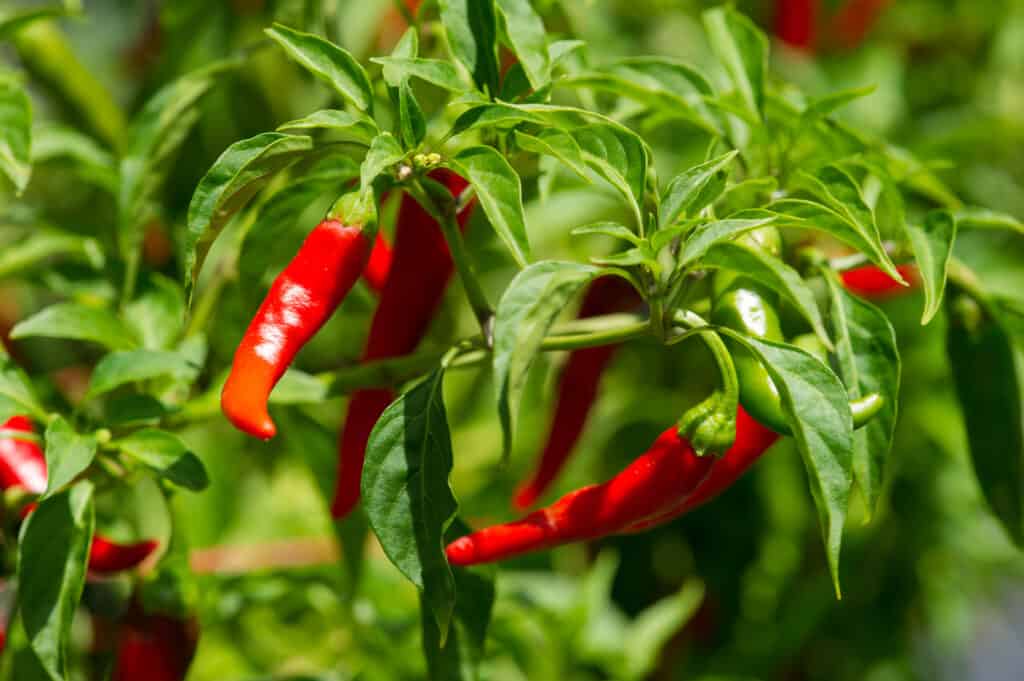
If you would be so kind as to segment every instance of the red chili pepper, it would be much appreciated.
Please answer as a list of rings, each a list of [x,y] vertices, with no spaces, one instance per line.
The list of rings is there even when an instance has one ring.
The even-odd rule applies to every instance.
[[[694,491],[712,469],[714,457],[699,457],[674,425],[662,433],[649,450],[638,457],[620,473],[605,483],[585,487],[569,493],[550,506],[531,513],[519,521],[485,528],[463,537],[447,545],[446,553],[450,563],[463,566],[495,561],[576,541],[592,539],[621,532],[651,516],[663,513]]]
[[[595,399],[602,374],[618,349],[619,343],[577,350],[571,353],[560,375],[557,400],[547,441],[533,476],[521,485],[514,496],[514,506],[521,511],[529,507],[545,492],[564,466],[581,434]],[[580,319],[627,310],[640,302],[639,296],[630,284],[620,277],[606,276],[593,281],[585,294],[579,313]]]
[[[816,43],[817,25],[819,10],[819,0],[777,0],[774,23],[776,36],[791,47],[809,52],[813,51]]]
[[[370,243],[362,225],[345,225],[336,220],[326,219],[310,233],[294,258],[276,279],[249,326],[236,352],[231,370],[222,392],[221,405],[225,414],[238,429],[266,440],[276,435],[276,428],[267,410],[267,400],[273,388],[303,345],[318,331],[349,292],[363,270],[369,255]]]
[[[143,613],[138,606],[133,605],[119,632],[114,669],[110,681],[184,681],[197,646],[198,632],[195,620],[184,620],[169,616]]]
[[[833,16],[831,24],[831,32],[837,43],[849,50],[862,44],[864,40],[882,13],[892,0],[850,0]]]
[[[696,489],[692,494],[683,499],[668,511],[630,526],[628,532],[639,532],[667,522],[712,499],[729,487],[740,477],[781,437],[756,421],[755,421],[741,406],[737,413],[736,439],[733,446],[722,457],[715,461],[708,476]]]
[[[47,488],[47,470],[44,452],[36,441],[19,439],[15,437],[0,437],[0,489],[5,490],[11,487],[20,487],[32,494],[41,494]],[[155,551],[159,544],[152,539],[130,544],[119,544],[96,534],[91,545],[88,569],[95,574],[107,574],[134,568]],[[35,433],[31,422],[26,416],[14,416],[2,425],[2,429],[23,432],[30,434]],[[27,517],[35,508],[35,503],[30,503],[22,510],[22,518]]]
[[[876,266],[868,265],[842,272],[840,276],[845,287],[852,292],[869,299],[880,299],[909,290]],[[913,286],[916,282],[918,277],[916,268],[912,265],[898,265],[897,270],[903,278]]]
[[[378,294],[383,290],[393,258],[392,248],[387,242],[382,232],[378,232],[374,245],[363,273],[363,277],[369,287]]]
[[[363,359],[374,360],[403,356],[414,350],[426,332],[441,302],[454,267],[442,230],[435,220],[410,195],[404,195],[400,204],[395,236],[392,264],[371,324]],[[366,444],[373,427],[393,397],[388,390],[362,390],[353,393],[339,443],[339,467],[332,513],[335,518],[345,517],[359,501],[359,489]],[[454,197],[459,197],[468,186],[468,182],[457,174],[444,169],[437,169],[428,174],[431,179],[443,183]],[[460,227],[464,229],[470,217],[475,200],[462,208],[457,217]]]

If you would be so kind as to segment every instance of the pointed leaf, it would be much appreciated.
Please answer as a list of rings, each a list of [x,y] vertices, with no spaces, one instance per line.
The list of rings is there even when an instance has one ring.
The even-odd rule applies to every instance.
[[[735,87],[746,110],[756,120],[760,120],[763,114],[766,65],[768,58],[768,42],[765,36],[748,18],[728,5],[703,12],[703,19],[711,47]]]
[[[550,80],[551,66],[543,20],[533,8],[529,0],[495,0],[495,5],[513,50],[524,70],[531,85],[535,90],[547,85]]]
[[[278,127],[278,131],[288,132],[303,131],[314,129],[322,129],[341,134],[345,138],[369,145],[379,132],[376,123],[367,116],[360,114],[355,114],[336,109],[324,109],[304,117],[287,122]]]
[[[58,416],[48,424],[44,437],[45,445],[44,449],[47,468],[47,488],[42,498],[50,497],[71,482],[91,464],[96,454],[97,443],[94,437],[77,434],[63,417]]]
[[[11,331],[11,338],[16,339],[34,337],[64,338],[98,343],[112,350],[129,349],[137,345],[134,335],[122,320],[106,309],[91,307],[75,303],[59,303],[46,308],[17,324]]]
[[[711,248],[716,244],[733,238],[748,231],[769,225],[776,221],[776,216],[766,211],[755,211],[741,212],[730,218],[706,223],[700,226],[688,235],[682,253],[679,258],[679,267],[686,267],[701,258]],[[748,215],[752,217],[742,217]]]
[[[496,51],[497,31],[493,0],[439,0],[441,20],[446,33],[448,45],[455,59],[465,67],[481,91],[487,90],[492,96],[499,92],[500,72]]]
[[[696,217],[703,208],[715,201],[725,188],[727,177],[726,169],[738,152],[733,151],[689,169],[674,178],[663,195],[659,212],[659,227],[669,227],[681,217]]]
[[[190,364],[186,358],[175,352],[141,349],[132,351],[110,353],[101,359],[95,368],[90,378],[87,397],[94,398],[127,384],[169,375],[174,376],[188,375],[198,369]]]
[[[923,285],[925,304],[921,320],[922,325],[929,323],[940,308],[946,285],[947,269],[956,236],[957,224],[953,217],[948,211],[938,210],[926,214],[923,225],[906,224],[906,230],[913,249]]]
[[[199,459],[177,435],[166,431],[150,428],[136,431],[123,438],[113,441],[112,445],[125,454],[137,460],[142,464],[170,482],[182,488],[194,491],[201,491],[209,485],[209,479],[205,468]]]
[[[32,107],[28,96],[23,87],[8,75],[0,73],[0,170],[10,181],[19,195],[24,191],[28,184],[31,174]]]
[[[342,97],[362,111],[373,112],[373,89],[365,69],[348,51],[318,36],[294,30],[281,24],[274,24],[271,28],[265,30],[266,34],[283,48],[290,58],[331,87]]]
[[[370,60],[393,71],[394,76],[402,79],[409,78],[418,78],[453,93],[461,93],[467,91],[469,87],[452,64],[446,61],[426,58],[389,56],[391,57],[376,57]]]

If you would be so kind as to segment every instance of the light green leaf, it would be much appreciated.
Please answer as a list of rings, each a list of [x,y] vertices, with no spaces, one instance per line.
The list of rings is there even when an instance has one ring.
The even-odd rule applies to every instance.
[[[138,344],[131,330],[121,319],[106,309],[91,307],[75,303],[66,302],[56,304],[46,308],[17,324],[11,331],[11,337],[15,339],[34,337],[64,338],[98,343],[112,350],[129,349]]]
[[[133,458],[173,484],[192,491],[201,491],[209,485],[209,479],[205,468],[199,459],[177,435],[166,431],[150,428],[136,431],[125,437],[113,441],[112,445],[125,454]]]
[[[535,135],[527,134],[517,130],[514,134],[515,143],[523,150],[550,156],[559,160],[586,182],[590,182],[583,153],[575,139],[567,132],[553,128],[544,128]]]
[[[679,267],[686,267],[699,259],[711,248],[717,243],[731,239],[746,232],[769,225],[776,221],[776,216],[766,211],[752,210],[754,211],[744,211],[726,219],[705,223],[696,228],[687,238],[682,252],[679,258]]]
[[[31,174],[32,107],[28,95],[22,86],[7,74],[0,73],[0,170],[10,180],[19,196],[28,185]]]
[[[1024,223],[1011,215],[985,209],[975,208],[963,208],[955,211],[954,215],[958,228],[971,229],[1003,229],[1024,234]]]
[[[387,170],[401,161],[405,158],[405,151],[393,135],[388,132],[381,132],[373,141],[365,157],[360,169],[360,177],[362,192],[368,192],[376,178]]]
[[[495,6],[513,50],[524,70],[533,89],[539,89],[548,84],[550,77],[551,66],[543,20],[533,8],[529,0],[495,0]]]
[[[118,166],[114,156],[101,146],[92,138],[69,127],[51,122],[45,122],[34,126],[32,133],[32,160],[35,165],[60,159],[70,161],[82,177],[116,195],[118,184]]]
[[[51,497],[71,482],[91,464],[96,454],[97,443],[94,437],[78,434],[63,417],[57,416],[48,424],[44,437],[44,449],[47,471],[47,488],[42,498]]]
[[[44,266],[52,260],[66,258],[83,261],[97,269],[104,265],[104,254],[98,242],[94,239],[52,229],[41,228],[32,231],[27,237],[14,244],[7,244],[0,254],[0,279],[15,277]]]
[[[703,19],[711,47],[737,91],[748,113],[756,120],[760,120],[763,114],[765,81],[768,56],[768,41],[762,32],[745,16],[729,5],[704,12]]]
[[[436,59],[390,56],[392,57],[375,57],[370,60],[394,71],[394,75],[401,79],[410,78],[418,78],[453,93],[462,93],[470,88],[452,64],[446,61]]]
[[[937,210],[926,214],[923,225],[907,224],[906,231],[911,243],[923,285],[925,304],[921,320],[922,325],[928,324],[940,308],[946,285],[948,265],[956,236],[957,224],[952,215],[947,210]]]
[[[265,30],[266,34],[283,48],[290,58],[334,89],[338,94],[361,110],[373,113],[373,90],[365,69],[348,51],[320,37],[295,30],[281,24],[274,24],[274,26]]]
[[[323,129],[338,134],[345,139],[350,139],[364,144],[368,146],[379,133],[376,123],[367,116],[360,114],[355,114],[336,109],[324,109],[304,117],[287,122],[278,127],[278,131],[289,132]]]
[[[94,398],[130,383],[149,380],[163,376],[186,376],[194,373],[199,368],[194,366],[183,356],[175,352],[141,349],[131,351],[115,352],[104,356],[96,366],[91,376],[87,393],[87,398]]]
[[[659,212],[659,227],[669,227],[681,217],[696,217],[704,207],[713,203],[724,190],[728,175],[727,168],[738,152],[732,151],[687,170],[675,177],[666,189],[661,201]]]

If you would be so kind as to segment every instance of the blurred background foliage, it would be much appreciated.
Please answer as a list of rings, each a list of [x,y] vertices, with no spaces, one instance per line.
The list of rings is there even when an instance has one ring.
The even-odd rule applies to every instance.
[[[833,596],[800,458],[786,441],[716,502],[652,532],[566,548],[510,562],[502,572],[482,677],[496,680],[541,679],[862,680],[1017,679],[1024,656],[1024,559],[986,510],[971,468],[944,351],[944,319],[920,327],[920,300],[914,294],[883,303],[896,328],[904,363],[900,419],[884,503],[873,519],[853,508],[844,546],[842,601]],[[209,470],[212,484],[202,495],[177,496],[169,509],[142,488],[135,497],[139,527],[108,527],[115,536],[169,528],[168,513],[193,550],[194,592],[203,635],[190,679],[422,679],[417,595],[374,545],[367,544],[358,590],[336,561],[352,565],[363,536],[359,518],[333,528],[324,498],[331,488],[340,398],[302,411],[281,408],[282,437],[266,444],[247,438],[216,418],[183,433]],[[823,44],[813,57],[774,44],[772,68],[813,95],[868,84],[877,89],[839,114],[849,125],[881,134],[927,161],[964,200],[1024,218],[1024,6],[1021,0],[897,0],[886,7],[862,45]],[[118,107],[132,113],[160,84],[257,43],[275,18],[327,36],[364,58],[387,51],[403,28],[389,0],[88,0],[84,17],[37,25],[43,42],[63,37],[81,66],[54,70],[23,47],[3,48],[3,58],[29,71],[36,119],[72,121],[115,149],[125,138]],[[145,247],[150,267],[177,279],[172,255],[193,188],[226,145],[323,106],[325,93],[274,50],[263,50],[214,89],[174,166]],[[698,344],[667,354],[638,342],[617,355],[575,459],[551,496],[616,472],[677,414],[681,403],[701,397],[716,378]],[[465,518],[474,524],[513,516],[507,500],[515,483],[527,472],[546,428],[557,355],[533,374],[514,455],[509,466],[500,467],[488,372],[453,372],[445,387],[456,457],[454,484]],[[675,55],[700,65],[709,61],[698,12],[715,3],[690,0],[539,0],[551,33],[582,38],[592,59],[635,54]],[[38,218],[88,235],[107,234],[116,209],[99,177],[83,177],[54,159],[40,161],[25,203],[46,208]],[[572,227],[615,215],[616,205],[602,189],[586,186],[529,198],[527,217],[537,255],[582,259],[602,243],[568,238]],[[0,283],[0,315],[8,324],[58,295],[104,299],[117,295],[85,262],[68,262],[46,271],[40,280]],[[298,365],[310,371],[337,368],[357,360],[374,299],[361,287],[301,355]],[[996,287],[1019,297],[1024,278],[1022,242],[998,231],[962,234],[956,252]],[[225,367],[265,284],[242,276],[229,282],[208,333],[212,366]],[[307,206],[285,212],[278,240],[243,256],[261,264],[251,270],[277,272],[333,197],[327,192]],[[27,360],[73,390],[81,367],[96,360],[65,343],[36,341],[16,345]],[[704,153],[703,142],[683,127],[652,122],[646,133],[665,172]],[[487,229],[470,229],[470,244],[491,293],[499,291],[514,269]],[[466,305],[447,306],[432,335],[441,340],[474,324]],[[770,31],[773,2],[736,3]],[[86,73],[96,80],[83,90],[54,82]],[[95,602],[117,583],[90,587]],[[0,233],[15,233],[9,214]],[[111,509],[129,502],[105,499]]]

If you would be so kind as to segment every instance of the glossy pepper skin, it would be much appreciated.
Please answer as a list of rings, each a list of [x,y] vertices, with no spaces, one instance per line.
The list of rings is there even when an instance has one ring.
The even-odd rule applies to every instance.
[[[601,376],[618,349],[618,343],[602,346],[582,349],[571,352],[559,378],[555,410],[547,439],[536,469],[530,478],[522,483],[514,495],[513,504],[519,510],[529,509],[548,488],[563,468],[579,438],[596,398]],[[605,276],[591,283],[584,297],[578,316],[584,318],[624,311],[640,304],[640,297],[626,280],[613,276]]]
[[[327,218],[310,233],[294,258],[275,280],[244,335],[234,357],[233,364],[221,397],[222,410],[231,422],[242,431],[263,439],[275,436],[276,428],[268,413],[267,401],[273,388],[303,345],[318,331],[349,292],[364,269],[370,250],[370,242],[361,225],[347,225]]]
[[[43,494],[47,485],[47,473],[45,455],[39,444],[32,440],[23,440],[16,437],[2,437],[0,441],[0,490],[18,486],[31,494]],[[119,544],[96,534],[93,539],[90,551],[88,570],[94,574],[107,574],[135,568],[157,549],[159,543],[153,540],[146,540],[131,544]],[[34,434],[34,429],[30,420],[25,416],[13,416],[0,429]],[[24,510],[23,517],[27,516],[36,506],[31,503]]]
[[[867,265],[862,267],[844,271],[840,275],[841,281],[846,289],[867,299],[882,299],[911,290],[910,288],[902,285],[875,265]],[[896,269],[905,280],[913,286],[917,283],[918,276],[916,267],[912,265],[899,265]]]
[[[777,37],[791,47],[810,52],[814,50],[817,37],[817,24],[820,7],[819,0],[777,0],[775,8],[774,31]]]
[[[463,566],[496,561],[577,541],[592,539],[622,532],[650,517],[667,512],[696,489],[712,469],[713,457],[699,457],[687,441],[679,435],[676,427],[672,426],[661,434],[651,447],[611,480],[571,492],[549,506],[534,512],[515,522],[489,527],[458,539],[447,546],[446,555],[451,564]]]
[[[378,232],[374,244],[363,272],[363,278],[367,285],[375,292],[379,294],[383,289],[393,260],[393,252],[382,232]]]
[[[111,681],[183,681],[186,677],[197,646],[198,630],[194,620],[184,620],[166,615],[144,613],[139,606],[133,605],[122,624],[119,632]]]
[[[412,352],[423,338],[442,300],[453,271],[453,263],[440,225],[409,195],[404,195],[399,208],[391,266],[373,317],[363,356],[364,361],[398,357]],[[390,389],[356,390],[350,398],[347,414],[339,441],[339,465],[335,494],[331,509],[333,518],[342,518],[348,515],[359,501],[362,470],[367,440],[374,425],[393,398]],[[430,178],[445,185],[453,197],[459,197],[468,186],[468,181],[445,168],[429,172]],[[470,219],[475,202],[469,202],[456,216],[463,230]]]

